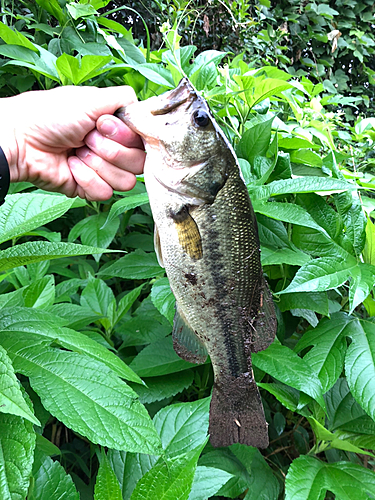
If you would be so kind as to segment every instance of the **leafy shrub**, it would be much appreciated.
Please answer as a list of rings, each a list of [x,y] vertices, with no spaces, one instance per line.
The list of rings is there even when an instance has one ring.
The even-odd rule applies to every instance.
[[[117,194],[106,203],[91,203],[41,191],[25,183],[15,184],[0,212],[1,241],[0,260],[0,387],[1,497],[5,499],[77,498],[114,499],[197,499],[229,497],[277,499],[283,497],[298,500],[323,498],[327,489],[339,498],[365,499],[375,495],[372,451],[375,447],[374,363],[375,343],[374,309],[375,231],[370,216],[374,209],[373,146],[375,120],[361,117],[348,124],[344,114],[332,112],[342,99],[326,85],[313,82],[304,75],[298,78],[274,66],[256,67],[221,51],[209,50],[198,53],[193,45],[181,46],[176,29],[164,29],[166,49],[156,51],[135,43],[131,31],[96,10],[107,4],[99,0],[84,4],[36,1],[5,9],[0,27],[1,91],[3,96],[35,88],[50,88],[56,85],[132,85],[142,100],[174,87],[184,73],[208,101],[236,150],[258,219],[263,266],[273,290],[279,324],[276,341],[267,350],[253,356],[256,378],[261,388],[271,441],[263,456],[257,449],[240,445],[214,450],[207,440],[209,398],[212,384],[211,365],[194,366],[175,355],[170,335],[175,301],[153,250],[151,213],[141,176],[133,192]]]

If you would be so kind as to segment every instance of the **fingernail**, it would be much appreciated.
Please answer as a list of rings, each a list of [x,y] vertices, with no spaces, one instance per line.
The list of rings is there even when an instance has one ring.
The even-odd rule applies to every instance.
[[[116,134],[116,133],[118,129],[117,125],[111,120],[109,119],[105,119],[101,124],[99,130],[102,134],[103,135],[107,137],[111,137]]]

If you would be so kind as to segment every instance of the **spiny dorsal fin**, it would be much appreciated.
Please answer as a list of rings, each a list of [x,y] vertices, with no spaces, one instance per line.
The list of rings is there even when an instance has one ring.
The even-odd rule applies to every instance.
[[[204,362],[207,357],[207,352],[204,345],[197,336],[194,331],[189,325],[184,315],[176,303],[176,310],[172,334],[174,348],[177,354],[183,359],[189,362],[199,364]]]

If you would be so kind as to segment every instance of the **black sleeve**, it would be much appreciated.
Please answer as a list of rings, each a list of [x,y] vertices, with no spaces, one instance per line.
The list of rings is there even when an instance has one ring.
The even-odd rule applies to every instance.
[[[9,189],[10,183],[10,177],[9,166],[7,160],[3,151],[1,147],[0,148],[0,206],[4,203],[5,199],[5,197]]]

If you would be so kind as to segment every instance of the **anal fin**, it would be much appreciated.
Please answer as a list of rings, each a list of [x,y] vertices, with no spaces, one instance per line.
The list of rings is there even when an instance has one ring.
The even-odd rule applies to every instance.
[[[173,345],[176,352],[181,358],[189,362],[200,364],[206,360],[207,356],[207,351],[203,343],[202,343],[188,323],[185,317],[176,303],[176,311],[174,319],[173,332],[172,330]]]

